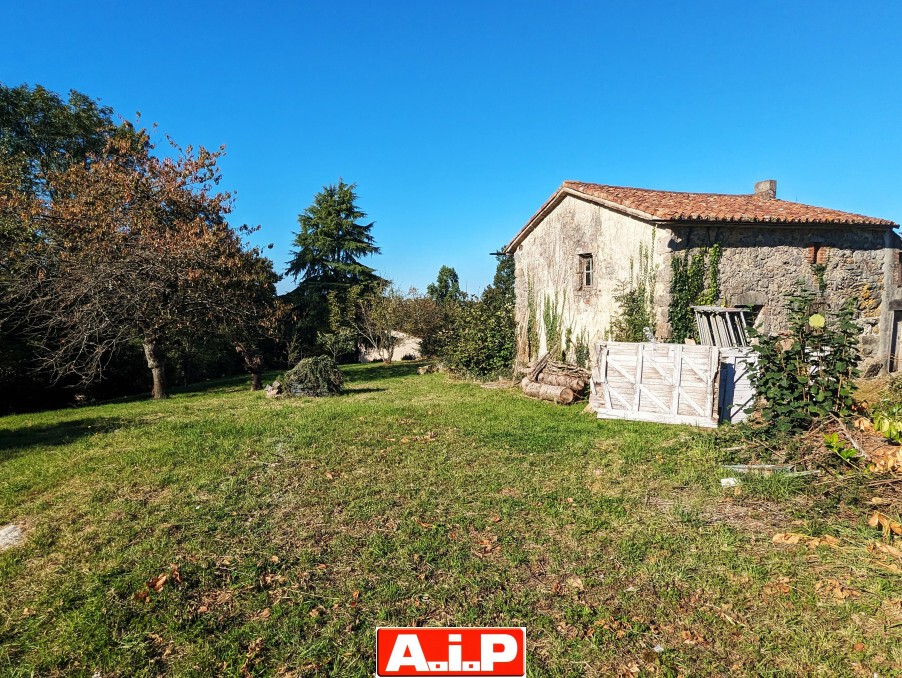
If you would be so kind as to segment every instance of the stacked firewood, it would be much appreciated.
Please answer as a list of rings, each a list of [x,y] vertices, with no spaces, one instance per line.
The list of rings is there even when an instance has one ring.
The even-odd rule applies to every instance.
[[[589,373],[584,369],[571,365],[550,360],[547,353],[529,368],[528,372],[521,382],[521,388],[527,396],[545,400],[565,405],[570,404],[580,396],[588,383]]]

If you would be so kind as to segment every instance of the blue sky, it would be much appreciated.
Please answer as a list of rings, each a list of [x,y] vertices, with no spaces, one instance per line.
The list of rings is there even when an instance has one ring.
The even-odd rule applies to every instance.
[[[57,91],[79,89],[130,117],[136,110],[183,145],[227,146],[223,186],[238,193],[233,222],[262,225],[257,244],[273,243],[272,258],[283,271],[298,216],[322,185],[342,178],[359,184],[360,205],[376,223],[373,232],[384,253],[371,263],[402,286],[426,287],[443,263],[455,267],[468,291],[477,292],[491,280],[495,261],[487,254],[507,242],[564,179],[662,189],[734,193],[750,192],[756,179],[777,178],[779,197],[902,221],[902,59],[897,41],[902,29],[902,2],[801,2],[429,2],[257,3],[243,2],[3,2],[4,40],[0,42],[0,82],[40,84]]]

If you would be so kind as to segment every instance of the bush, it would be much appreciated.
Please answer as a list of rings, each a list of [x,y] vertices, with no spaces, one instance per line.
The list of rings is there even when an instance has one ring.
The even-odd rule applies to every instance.
[[[481,299],[461,299],[456,303],[445,304],[443,310],[445,314],[445,328],[431,336],[429,346],[420,346],[423,356],[430,356],[432,348],[450,371],[481,378],[492,377],[511,373],[516,352],[516,338],[514,314],[515,297],[514,290],[514,259],[510,256],[499,254],[493,283],[484,290]]]
[[[457,307],[442,347],[441,357],[446,366],[452,371],[482,378],[496,376],[510,372],[515,355],[515,335],[513,309],[511,303],[495,307],[482,301],[470,301]]]
[[[787,336],[761,336],[752,331],[759,341],[754,349],[758,356],[758,371],[751,375],[751,380],[762,400],[761,413],[765,422],[784,432],[806,430],[818,419],[829,415],[846,416],[852,413],[854,380],[857,374],[859,328],[854,322],[854,299],[850,300],[835,316],[827,319],[822,312],[826,305],[820,295],[805,291],[788,298],[789,332]]]
[[[317,397],[341,394],[343,384],[343,376],[336,363],[331,357],[322,355],[304,359],[299,362],[295,367],[285,373],[283,380],[289,393],[296,396],[310,396]]]

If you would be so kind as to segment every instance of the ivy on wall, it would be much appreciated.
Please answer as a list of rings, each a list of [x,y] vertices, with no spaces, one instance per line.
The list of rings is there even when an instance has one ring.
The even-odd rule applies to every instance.
[[[646,330],[653,334],[655,325],[653,300],[656,271],[652,266],[650,248],[640,244],[638,262],[631,258],[629,279],[618,286],[614,299],[619,306],[617,314],[612,318],[609,333],[612,340],[617,341],[639,342],[647,341]]]
[[[526,330],[527,352],[528,358],[532,360],[538,357],[539,346],[538,319],[537,305],[535,299],[534,290],[532,285],[528,280],[527,285],[527,309]]]
[[[574,351],[573,362],[578,366],[584,368],[588,368],[590,354],[589,335],[587,330],[583,329],[576,339],[574,346]]]
[[[677,343],[682,343],[688,338],[697,338],[697,330],[694,319],[694,313],[691,307],[697,305],[714,305],[720,297],[719,282],[719,265],[721,257],[721,248],[719,244],[715,244],[709,248],[700,248],[691,253],[687,251],[682,257],[674,256],[671,262],[672,274],[670,292],[669,321],[671,329],[671,340]]]
[[[543,311],[543,322],[546,345],[546,351],[552,356],[556,356],[560,354],[562,349],[562,321],[563,309],[558,297],[558,293],[556,291],[553,296],[546,294],[544,298]]]

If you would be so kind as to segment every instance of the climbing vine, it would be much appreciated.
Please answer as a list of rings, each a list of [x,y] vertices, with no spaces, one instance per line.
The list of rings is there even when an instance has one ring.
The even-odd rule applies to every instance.
[[[721,248],[719,244],[715,244],[709,248],[699,248],[692,253],[686,252],[682,257],[674,256],[671,262],[672,270],[670,293],[669,319],[672,342],[681,343],[688,338],[697,338],[692,305],[714,305],[720,297],[719,280],[719,267],[721,256]]]
[[[587,368],[588,366],[590,353],[589,338],[588,331],[584,328],[576,338],[574,346],[574,364],[580,367]]]
[[[827,286],[826,279],[826,272],[827,268],[826,264],[820,263],[821,264],[815,263],[811,265],[812,273],[816,281],[819,293],[822,295],[826,293]]]
[[[538,357],[539,345],[538,322],[538,314],[534,291],[532,284],[528,280],[527,285],[527,314],[526,331],[527,353],[530,360],[534,359]]]
[[[653,300],[656,271],[652,268],[650,249],[640,243],[638,262],[631,258],[629,280],[620,283],[614,296],[614,300],[619,306],[619,310],[611,322],[609,334],[614,341],[640,342],[649,340],[648,334],[654,333],[654,311]]]
[[[561,323],[563,311],[556,292],[553,296],[546,294],[544,298],[543,311],[543,321],[546,344],[546,350],[550,355],[555,356],[560,354],[562,347],[562,328]]]

